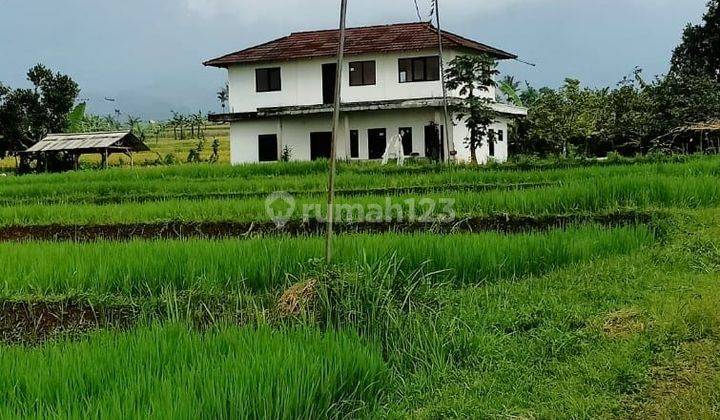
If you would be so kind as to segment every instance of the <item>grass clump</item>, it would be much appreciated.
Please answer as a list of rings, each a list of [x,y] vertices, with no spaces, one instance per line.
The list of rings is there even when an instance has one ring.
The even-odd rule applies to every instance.
[[[61,341],[36,348],[0,347],[0,417],[77,418],[168,418],[309,419],[360,415],[356,410],[372,407],[379,399],[387,376],[386,366],[378,353],[361,342],[356,335],[350,333],[296,329],[273,331],[264,327],[254,329],[231,327],[216,328],[201,334],[178,325],[161,326],[157,325],[122,334],[107,332],[97,333],[80,342]]]

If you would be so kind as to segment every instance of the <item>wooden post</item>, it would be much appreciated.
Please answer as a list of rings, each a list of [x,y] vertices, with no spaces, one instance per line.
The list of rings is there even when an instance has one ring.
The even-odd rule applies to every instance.
[[[328,206],[326,228],[326,241],[325,258],[327,263],[330,264],[332,260],[333,246],[334,201],[337,152],[337,143],[340,126],[341,95],[345,38],[347,7],[348,0],[341,0],[339,39],[335,86],[335,91],[330,160],[329,165],[328,196]]]
[[[435,6],[435,12],[437,23],[439,54],[439,62],[442,87],[444,118],[444,139],[443,144],[445,159],[446,163],[451,160],[451,153],[455,151],[454,145],[450,135],[449,125],[450,121],[448,107],[447,92],[444,63],[444,51],[440,17],[439,0],[434,0]]]

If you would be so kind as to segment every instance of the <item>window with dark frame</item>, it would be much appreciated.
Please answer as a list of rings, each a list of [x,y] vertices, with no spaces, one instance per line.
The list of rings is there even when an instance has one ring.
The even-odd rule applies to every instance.
[[[363,61],[361,62],[352,62],[349,64],[350,76],[350,86],[361,86],[376,85],[376,61]]]
[[[399,133],[401,136],[404,152],[405,155],[408,156],[412,155],[413,151],[413,133],[411,127],[404,127],[399,129]]]
[[[259,135],[258,139],[259,161],[262,162],[271,162],[278,161],[278,137],[274,134],[269,135]]]
[[[355,159],[359,158],[359,131],[357,130],[351,130],[350,133],[350,152],[351,158],[355,158]]]
[[[417,58],[399,59],[399,82],[402,83],[436,81],[440,80],[440,70],[439,57],[435,56],[431,57],[423,57]]]
[[[281,69],[279,68],[268,68],[256,69],[256,92],[272,92],[281,91],[282,86],[281,79]]]

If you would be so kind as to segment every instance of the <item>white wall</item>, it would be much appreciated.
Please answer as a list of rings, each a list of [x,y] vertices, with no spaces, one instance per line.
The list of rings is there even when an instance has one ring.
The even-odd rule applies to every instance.
[[[505,117],[501,117],[488,128],[497,132],[503,130],[503,141],[496,141],[495,148],[495,157],[490,157],[489,145],[486,138],[481,146],[476,152],[479,163],[484,164],[492,160],[501,163],[507,161],[509,156],[508,139],[508,124],[509,120]],[[471,162],[471,153],[466,144],[466,139],[469,138],[469,130],[461,123],[455,127],[453,136],[455,143],[455,147],[458,153],[456,158],[460,161]]]
[[[331,115],[315,115],[317,116],[287,117],[258,121],[235,122],[231,124],[231,158],[233,164],[258,162],[258,135],[274,134],[278,136],[278,153],[287,145],[291,147],[293,160],[310,160],[310,132],[331,132]],[[342,117],[341,124],[342,134],[338,140],[337,153],[340,159],[350,158],[350,130],[359,130],[359,159],[368,159],[368,129],[386,129],[388,139],[399,133],[399,128],[410,127],[413,132],[413,152],[425,156],[425,145],[424,128],[432,121],[442,124],[442,111],[433,107],[424,109],[384,111],[373,111],[346,113]],[[470,151],[465,147],[464,140],[467,136],[467,129],[462,125],[450,127],[450,136],[454,139],[459,161],[470,161]],[[504,141],[496,144],[496,155],[495,160],[501,162],[507,160],[508,153],[507,144],[507,120],[501,118],[492,128],[496,130],[502,130],[506,133]],[[489,158],[488,144],[484,144],[478,152],[480,162],[487,162]]]
[[[322,104],[322,65],[336,62],[331,57],[323,59],[307,59],[276,63],[267,63],[251,65],[237,65],[229,68],[230,112],[254,112],[259,108]],[[431,50],[405,53],[377,54],[354,56],[347,56],[343,68],[343,79],[342,98],[343,102],[359,102],[404,99],[416,99],[442,96],[442,86],[441,81],[400,83],[398,61],[401,58],[436,56],[438,52]],[[370,86],[349,86],[349,63],[355,61],[375,61],[377,84]],[[256,68],[281,67],[282,90],[278,92],[256,92]],[[451,50],[444,53],[446,66],[459,53]],[[494,90],[483,94],[495,98]]]

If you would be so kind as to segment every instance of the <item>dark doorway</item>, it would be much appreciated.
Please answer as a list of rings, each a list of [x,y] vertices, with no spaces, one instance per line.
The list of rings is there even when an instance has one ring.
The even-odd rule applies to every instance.
[[[350,133],[350,148],[351,152],[350,157],[353,158],[359,158],[359,131],[357,130],[351,130]]]
[[[278,140],[277,135],[260,135],[258,144],[259,154],[259,162],[270,162],[278,160]]]
[[[387,147],[387,136],[386,129],[369,129],[368,132],[368,144],[369,158],[370,160],[377,159],[382,159],[383,156]]]
[[[491,157],[495,157],[495,144],[497,140],[497,134],[493,131],[495,130],[490,130],[490,135],[488,139],[489,155]]]
[[[322,67],[322,78],[323,100],[323,104],[334,104],[335,94],[335,89],[337,70],[337,66],[334,62],[330,64],[324,64]]]
[[[332,132],[320,132],[316,133],[310,133],[311,151],[311,160],[329,159],[331,155],[331,148]]]
[[[401,136],[405,156],[409,156],[413,154],[413,137],[412,128],[408,127],[398,129]]]
[[[432,124],[425,127],[425,157],[434,161],[444,161],[444,149],[443,145],[444,135],[444,131],[443,127],[435,124]]]

